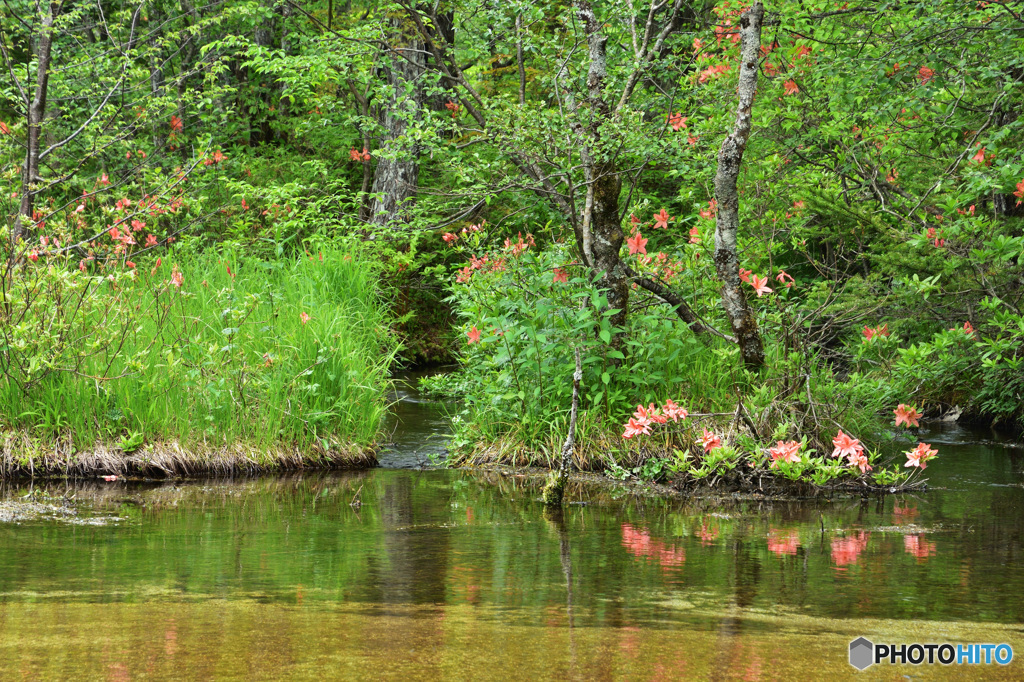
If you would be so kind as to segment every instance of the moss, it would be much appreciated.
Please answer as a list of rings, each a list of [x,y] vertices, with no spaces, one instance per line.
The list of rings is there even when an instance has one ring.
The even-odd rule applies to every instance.
[[[557,471],[551,471],[548,475],[542,494],[542,498],[545,505],[549,507],[561,507],[562,505],[566,480],[566,476]]]

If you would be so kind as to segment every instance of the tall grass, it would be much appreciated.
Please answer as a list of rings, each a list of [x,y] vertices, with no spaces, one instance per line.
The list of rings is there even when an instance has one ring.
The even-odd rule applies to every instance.
[[[265,261],[247,257],[227,258],[211,254],[187,256],[172,264],[172,256],[153,269],[141,264],[130,277],[123,272],[108,285],[100,273],[59,273],[64,282],[55,286],[52,266],[48,276],[27,277],[8,317],[46,328],[48,317],[67,321],[65,334],[44,344],[20,343],[14,323],[8,336],[6,372],[0,379],[0,424],[42,436],[72,439],[77,449],[111,441],[132,450],[145,441],[174,440],[187,445],[217,446],[244,443],[253,449],[285,446],[325,451],[369,446],[376,439],[386,410],[387,373],[396,349],[373,264],[355,254],[336,249],[293,260]],[[171,281],[175,269],[182,275],[180,289]],[[18,281],[9,288],[17,294]]]

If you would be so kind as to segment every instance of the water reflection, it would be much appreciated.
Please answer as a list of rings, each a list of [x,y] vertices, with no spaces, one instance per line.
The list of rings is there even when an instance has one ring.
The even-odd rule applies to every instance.
[[[701,545],[707,547],[713,545],[720,533],[720,531],[715,524],[710,524],[705,521],[701,521],[701,528],[698,534],[701,542]]]
[[[443,458],[446,451],[449,431],[448,406],[425,398],[418,387],[418,381],[421,377],[443,371],[439,370],[403,371],[393,377],[394,391],[391,397],[393,404],[385,425],[386,432],[390,434],[390,441],[377,453],[380,465],[388,468],[421,469],[433,466],[433,460]]]
[[[767,542],[768,550],[781,557],[788,555],[796,555],[798,549],[800,545],[799,534],[798,530],[794,529],[782,529],[770,528],[768,535]]]
[[[866,549],[870,538],[870,533],[859,531],[849,536],[832,538],[831,545],[832,559],[838,569],[856,563],[860,557],[861,553]]]
[[[623,546],[635,557],[655,559],[664,569],[683,566],[686,557],[684,549],[664,543],[660,540],[652,538],[648,531],[634,526],[628,523],[623,523],[621,527]]]
[[[907,553],[915,557],[921,562],[936,554],[936,545],[928,540],[921,534],[909,535],[904,537],[904,546]]]
[[[893,508],[893,522],[899,525],[913,523],[919,513],[917,507],[904,506],[908,503],[899,500],[895,500]]]
[[[570,500],[587,502],[554,514],[543,511],[536,484],[526,477],[444,471],[384,470],[172,485],[89,482],[71,491],[104,526],[47,519],[0,525],[0,678],[251,677],[254,670],[275,671],[267,677],[534,677],[545,678],[815,677],[846,673],[845,646],[853,637],[875,633],[888,638],[1024,642],[1017,630],[1023,619],[1024,486],[1002,445],[949,444],[930,467],[932,490],[912,496],[804,501],[666,500],[635,497],[628,489],[569,487]],[[2,484],[0,498],[10,501],[64,496],[65,485]],[[349,506],[358,489],[363,506]]]

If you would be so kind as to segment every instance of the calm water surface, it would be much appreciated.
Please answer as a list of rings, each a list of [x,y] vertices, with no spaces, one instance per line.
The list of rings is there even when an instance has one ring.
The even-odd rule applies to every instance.
[[[877,667],[858,676],[870,678],[1022,678],[1024,651],[1024,450],[1012,443],[978,442],[978,435],[949,427],[923,433],[941,454],[928,468],[933,489],[921,495],[825,502],[667,501],[638,497],[624,490],[571,490],[574,503],[560,516],[544,515],[536,490],[525,478],[440,470],[380,469],[364,472],[173,484],[87,482],[68,491],[83,505],[78,521],[47,519],[0,524],[0,679],[810,679],[854,677],[846,658],[847,643],[860,634],[877,641],[1008,642],[1018,656],[1008,668]],[[383,459],[408,468],[422,464],[437,441],[404,433]],[[438,417],[431,405],[405,406],[406,429]],[[32,486],[8,483],[0,499],[21,499]],[[34,489],[63,495],[63,486]]]

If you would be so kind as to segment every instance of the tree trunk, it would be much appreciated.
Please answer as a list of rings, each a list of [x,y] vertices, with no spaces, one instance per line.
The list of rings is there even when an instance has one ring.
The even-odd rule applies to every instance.
[[[54,18],[54,6],[49,4],[43,17],[37,48],[37,80],[34,94],[27,113],[27,138],[25,162],[22,172],[22,187],[19,210],[19,214],[14,223],[12,236],[14,243],[25,236],[33,222],[33,215],[35,192],[34,185],[41,181],[40,172],[40,145],[42,126],[46,111],[47,94],[52,47],[52,30]]]
[[[737,182],[743,155],[752,128],[752,107],[756,90],[761,28],[764,13],[763,4],[756,3],[740,17],[741,63],[738,89],[739,99],[735,128],[723,142],[720,152],[715,183],[717,210],[714,259],[717,272],[722,284],[722,302],[738,344],[744,362],[748,368],[757,369],[764,365],[764,352],[756,322],[741,287],[737,249],[737,233],[739,222],[739,201]]]
[[[561,507],[564,495],[564,490],[571,467],[575,449],[575,434],[578,417],[580,386],[582,379],[582,366],[580,350],[577,346],[574,350],[575,368],[572,381],[572,398],[567,436],[562,448],[558,472],[550,472],[541,497],[547,507]]]
[[[426,68],[431,71],[439,73],[444,73],[444,65],[452,60],[454,54],[455,31],[454,12],[451,8],[451,3],[447,1],[437,3],[437,7],[429,14],[430,22],[427,26],[429,33],[429,37],[432,42],[438,56],[429,53],[426,58]],[[456,92],[442,77],[435,93],[426,98],[427,108],[443,115],[451,115],[446,106],[449,102],[458,103],[458,97]]]
[[[1019,201],[1013,193],[993,193],[993,214],[998,217],[1024,217],[1024,202]],[[1019,116],[1017,109],[1000,106],[995,126],[999,128],[1015,123]]]
[[[158,101],[164,97],[165,93],[166,80],[164,72],[163,53],[158,35],[155,31],[147,41],[149,54],[150,88],[153,101]],[[152,141],[154,152],[161,150],[166,142],[165,127],[169,122],[162,120],[154,120],[151,127],[152,131]],[[160,25],[164,19],[158,7],[153,7],[150,12],[150,17],[154,25]]]
[[[394,14],[390,20],[392,47],[389,54],[390,62],[387,66],[388,98],[384,108],[384,140],[380,147],[386,155],[379,158],[374,177],[372,191],[374,196],[370,217],[371,224],[381,226],[394,226],[402,221],[402,211],[415,196],[418,183],[418,147],[404,141],[409,123],[420,118],[424,100],[422,77],[425,70],[425,45],[404,14]]]
[[[263,77],[261,75],[255,85],[253,96],[259,99],[259,105],[254,105],[255,110],[250,115],[250,146],[255,146],[261,144],[270,144],[273,140],[273,133],[270,123],[271,118],[269,110],[274,100],[273,92],[274,88],[263,81]],[[271,51],[275,46],[274,42],[275,28],[275,18],[272,14],[262,20],[255,30],[255,42],[259,46]]]
[[[605,82],[607,78],[606,51],[607,38],[601,34],[601,24],[597,19],[588,0],[576,0],[577,13],[585,27],[588,45],[589,64],[587,78],[588,99],[591,121],[581,153],[588,190],[580,234],[584,260],[596,273],[598,286],[605,291],[610,308],[618,310],[608,321],[617,328],[624,326],[627,318],[629,298],[629,280],[626,267],[620,256],[624,236],[621,229],[619,206],[621,179],[613,160],[594,158],[594,151],[600,147],[600,120],[611,120],[612,110],[605,97]]]

